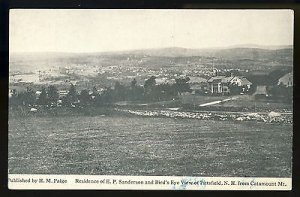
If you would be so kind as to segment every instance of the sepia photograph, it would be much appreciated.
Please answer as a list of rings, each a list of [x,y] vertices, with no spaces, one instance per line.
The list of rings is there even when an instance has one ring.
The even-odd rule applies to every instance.
[[[10,184],[33,183],[35,179],[15,178],[24,175],[39,175],[44,176],[63,175],[91,177],[96,176],[144,177],[147,181],[141,183],[127,179],[105,179],[103,183],[119,186],[146,184],[140,188],[147,188],[147,184],[155,185],[176,183],[167,177],[186,177],[178,189],[185,189],[187,185],[217,185],[221,188],[227,184],[226,178],[241,177],[233,186],[248,187],[262,186],[283,187],[285,183],[276,181],[278,177],[292,180],[293,102],[293,65],[294,15],[293,10],[283,9],[188,9],[159,10],[147,9],[110,9],[11,9],[9,14],[9,91],[8,172]],[[73,184],[101,184],[100,179],[76,178]],[[61,179],[41,180],[39,184],[68,184]],[[222,182],[206,181],[200,177],[219,177]],[[255,178],[270,178],[275,181],[255,181]],[[160,177],[161,183],[158,179],[151,182],[150,177]]]

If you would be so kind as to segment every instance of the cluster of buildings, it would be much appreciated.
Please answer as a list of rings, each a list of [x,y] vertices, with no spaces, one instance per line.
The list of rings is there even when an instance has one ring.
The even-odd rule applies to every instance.
[[[234,93],[243,94],[248,93],[252,86],[255,85],[256,87],[256,94],[267,94],[266,89],[266,85],[261,85],[256,83],[249,80],[244,76],[235,76],[231,74],[231,76],[217,75],[209,78],[199,77],[189,77],[190,79],[188,82],[192,91],[192,94],[203,94],[224,95],[228,95],[234,92]],[[286,87],[293,87],[293,72],[289,72],[279,78],[276,85]],[[167,84],[176,84],[176,79],[164,76],[158,76],[156,79],[156,85]],[[59,97],[63,97],[68,94],[68,90],[59,90]],[[36,94],[38,97],[41,91],[36,91]],[[10,90],[9,95],[10,97],[12,94],[12,90]],[[102,87],[100,91],[101,93],[104,89]],[[137,85],[143,86],[143,83],[139,84]],[[92,91],[89,92],[92,94]],[[180,77],[182,76],[177,76]]]
[[[262,85],[258,83],[249,81],[246,76],[235,76],[231,74],[231,76],[225,76],[221,75],[213,76],[209,78],[199,77],[189,77],[190,79],[188,82],[192,91],[192,94],[203,94],[224,95],[228,95],[231,93],[245,94],[249,92],[251,88],[255,85],[257,89],[257,93],[262,92],[261,94],[267,94],[266,89],[266,85]],[[280,85],[284,87],[293,87],[293,71],[282,76],[278,79],[277,84],[272,85]],[[169,79],[165,77],[163,78],[157,78],[155,82],[159,85],[164,83],[173,84],[175,83],[175,79]],[[264,89],[264,92],[259,90]]]
[[[246,77],[240,76],[234,76],[230,75],[232,76],[214,76],[206,80],[202,79],[198,80],[200,82],[198,82],[194,80],[190,82],[190,87],[193,91],[194,94],[202,92],[203,93],[217,94],[221,94],[225,95],[231,93],[233,88],[235,88],[241,92],[239,93],[245,93],[249,91],[252,85],[252,81],[251,83]]]
[[[230,75],[232,76],[214,76],[207,79],[202,77],[189,77],[190,79],[188,82],[192,91],[192,94],[208,94],[223,95],[230,94],[232,88],[234,87],[238,89],[243,93],[244,93],[248,92],[252,85],[252,84],[246,77],[240,76],[236,76]],[[158,85],[166,83],[170,84],[174,84],[175,83],[175,79],[169,79],[165,77],[163,78],[156,78],[156,84]]]

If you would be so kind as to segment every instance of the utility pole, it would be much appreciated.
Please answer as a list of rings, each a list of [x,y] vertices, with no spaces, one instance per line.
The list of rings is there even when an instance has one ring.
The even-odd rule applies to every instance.
[[[215,72],[214,62],[214,58],[212,58],[212,67],[213,75],[216,76],[217,76],[217,72]]]

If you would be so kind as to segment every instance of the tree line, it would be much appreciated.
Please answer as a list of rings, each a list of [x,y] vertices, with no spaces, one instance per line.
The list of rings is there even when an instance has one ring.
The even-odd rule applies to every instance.
[[[124,85],[117,81],[113,87],[106,88],[101,92],[97,91],[96,87],[93,87],[92,90],[84,89],[78,92],[73,84],[70,85],[68,92],[65,96],[60,97],[58,89],[53,85],[48,86],[47,88],[43,87],[39,95],[37,97],[34,90],[29,87],[23,92],[12,91],[11,97],[9,101],[11,106],[34,106],[34,105],[55,107],[56,106],[64,106],[69,107],[94,105],[95,106],[99,106],[111,104],[120,101],[132,101],[153,102],[169,100],[173,100],[177,98],[178,95],[184,92],[191,92],[188,82],[190,78],[182,78],[176,79],[174,84],[156,84],[156,76],[152,76],[146,80],[143,86],[137,85],[136,79],[133,79],[129,85]]]

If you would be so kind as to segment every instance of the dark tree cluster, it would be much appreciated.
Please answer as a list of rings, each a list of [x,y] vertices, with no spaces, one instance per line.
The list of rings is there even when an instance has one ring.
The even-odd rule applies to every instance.
[[[81,106],[81,107],[88,106],[99,106],[108,105],[116,102],[123,101],[133,101],[152,102],[170,100],[174,100],[178,94],[185,92],[191,92],[188,82],[190,78],[176,79],[176,84],[164,84],[156,85],[156,77],[152,76],[144,82],[144,86],[137,85],[136,79],[133,79],[128,86],[124,85],[117,81],[113,87],[107,87],[100,94],[94,86],[92,91],[86,89],[82,90],[78,93],[75,86],[71,84],[67,95],[60,97],[58,89],[55,86],[51,85],[47,88],[43,87],[39,95],[37,95],[31,88],[27,88],[27,91],[18,93],[14,90],[10,99],[10,105],[13,106],[34,106],[34,105],[51,107],[60,106],[72,107]]]
[[[176,98],[176,97],[184,92],[191,92],[191,90],[189,85],[187,82],[191,79],[189,78],[180,78],[175,80],[175,84],[162,84],[156,85],[155,77],[151,76],[148,80],[145,81],[144,88],[144,99],[147,101],[157,101],[172,100]]]
[[[271,99],[278,100],[289,103],[292,103],[293,97],[293,87],[287,87],[282,84],[280,84],[275,86],[271,86],[267,89],[269,96],[270,94]]]
[[[9,101],[9,104],[13,106],[20,106],[18,105],[27,106],[31,106],[35,104],[36,100],[35,92],[32,89],[28,87],[25,92],[16,93],[18,92],[15,90],[12,91],[12,93],[11,97]]]

